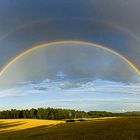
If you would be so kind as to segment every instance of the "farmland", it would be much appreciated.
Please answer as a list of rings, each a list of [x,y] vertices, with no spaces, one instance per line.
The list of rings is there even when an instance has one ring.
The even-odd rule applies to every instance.
[[[139,140],[140,138],[140,117],[114,117],[110,118],[88,119],[84,121],[80,121],[65,123],[64,121],[50,120],[45,120],[25,119],[14,119],[8,120],[10,119],[5,120],[1,119],[0,122],[0,140],[52,140],[90,140],[97,139],[106,140],[110,139],[111,140]]]

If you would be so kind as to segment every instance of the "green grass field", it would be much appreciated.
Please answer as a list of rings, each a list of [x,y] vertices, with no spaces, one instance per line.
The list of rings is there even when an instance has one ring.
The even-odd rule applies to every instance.
[[[140,140],[140,117],[125,117],[123,118],[117,118],[93,119],[92,121],[72,122],[66,123],[59,121],[61,122],[52,122],[50,123],[49,121],[45,123],[45,121],[40,125],[34,125],[34,127],[32,127],[32,123],[36,124],[40,124],[35,122],[38,120],[22,120],[18,121],[14,120],[16,122],[12,123],[8,122],[6,124],[6,121],[0,120],[0,140]],[[25,127],[24,129],[18,129],[23,127],[24,125],[29,127]],[[13,129],[9,129],[7,128],[12,128],[13,126]],[[28,123],[28,125],[24,124]]]

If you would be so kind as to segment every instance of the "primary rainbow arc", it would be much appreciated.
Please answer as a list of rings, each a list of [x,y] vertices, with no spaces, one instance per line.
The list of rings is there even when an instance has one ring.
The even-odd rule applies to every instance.
[[[134,69],[136,73],[140,76],[140,70],[134,65],[136,64],[134,64],[128,59],[122,55],[115,51],[111,49],[101,45],[95,43],[89,42],[79,41],[75,41],[69,40],[71,41],[58,41],[50,42],[35,46],[31,47],[31,48],[24,51],[16,56],[5,65],[0,72],[0,75],[1,77],[4,73],[10,66],[11,65],[17,60],[21,57],[28,53],[32,52],[32,51],[40,48],[49,46],[50,45],[64,44],[69,43],[79,44],[88,45],[92,47],[96,47],[102,49],[103,49],[117,56],[127,63],[130,67]]]

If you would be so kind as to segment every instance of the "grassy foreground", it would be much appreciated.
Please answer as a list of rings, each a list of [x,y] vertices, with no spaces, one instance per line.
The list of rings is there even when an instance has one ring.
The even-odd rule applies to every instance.
[[[38,120],[23,119],[13,120],[0,120],[0,140],[52,140],[140,140],[140,117],[124,117],[122,118],[110,118],[94,119],[89,121],[75,122],[65,123],[62,121]]]

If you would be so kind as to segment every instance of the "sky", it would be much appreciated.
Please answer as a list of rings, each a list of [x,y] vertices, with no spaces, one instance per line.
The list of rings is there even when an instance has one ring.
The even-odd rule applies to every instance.
[[[102,49],[88,45],[69,43],[67,44],[59,44],[47,46],[27,54],[17,60],[12,64],[8,68],[0,78],[0,109],[18,108],[26,108],[46,106],[70,108],[73,108],[85,110],[107,110],[117,112],[123,111],[140,110],[140,90],[139,77],[133,68],[132,68],[124,61],[115,55]],[[140,0],[105,0],[73,0],[69,1],[65,0],[46,0],[48,1],[40,0],[0,0],[0,70],[2,70],[5,65],[17,55],[26,50],[32,47],[49,42],[58,41],[62,41],[77,40],[87,42],[91,42],[105,46],[122,55],[129,60],[140,70],[140,16],[139,14]]]

